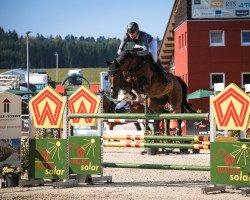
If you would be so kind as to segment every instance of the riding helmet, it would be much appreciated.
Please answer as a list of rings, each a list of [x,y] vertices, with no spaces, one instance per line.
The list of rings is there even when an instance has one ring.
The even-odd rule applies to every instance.
[[[135,22],[130,22],[127,26],[127,33],[134,32],[138,32],[139,31],[139,27],[137,23]]]

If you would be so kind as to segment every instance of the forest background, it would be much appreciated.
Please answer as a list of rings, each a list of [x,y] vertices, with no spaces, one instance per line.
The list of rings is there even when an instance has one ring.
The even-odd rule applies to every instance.
[[[97,38],[80,36],[80,38],[70,34],[63,38],[59,35],[53,37],[52,35],[45,37],[41,34],[37,34],[36,37],[29,36],[29,54],[30,68],[33,69],[56,68],[56,63],[55,52],[59,53],[59,62],[58,64],[59,68],[101,68],[106,67],[104,58],[111,60],[117,56],[117,50],[121,42],[121,40],[117,38],[105,38],[103,35]],[[0,26],[0,69],[6,69],[25,68],[27,60],[27,46],[26,35],[19,36],[15,30],[6,31]],[[157,38],[159,46],[161,42],[159,38]],[[129,43],[128,48],[133,47]]]

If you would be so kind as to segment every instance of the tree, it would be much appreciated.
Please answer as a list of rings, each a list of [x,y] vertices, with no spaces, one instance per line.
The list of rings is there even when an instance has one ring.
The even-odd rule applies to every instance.
[[[87,37],[81,36],[78,38],[72,35],[73,34],[68,34],[64,39],[59,35],[53,37],[52,35],[45,37],[41,34],[37,33],[36,37],[30,37],[29,43],[30,63],[31,68],[55,68],[55,52],[58,52],[60,56],[59,62],[60,68],[66,67],[69,68],[78,67],[82,67],[94,68],[107,66],[104,60],[105,57],[110,60],[114,59],[117,55],[117,50],[121,42],[120,39],[114,38],[107,38],[107,39],[103,36],[101,36],[96,39],[93,37]],[[6,32],[1,26],[0,29],[0,68],[18,68],[26,66],[26,36],[18,36],[15,30]],[[160,42],[159,37],[156,41]]]

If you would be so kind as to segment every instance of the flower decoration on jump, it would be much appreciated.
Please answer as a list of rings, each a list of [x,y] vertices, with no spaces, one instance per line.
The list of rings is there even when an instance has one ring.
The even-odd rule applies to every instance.
[[[2,175],[4,176],[12,174],[15,174],[20,175],[21,173],[21,168],[15,165],[4,165],[1,171],[2,171]]]

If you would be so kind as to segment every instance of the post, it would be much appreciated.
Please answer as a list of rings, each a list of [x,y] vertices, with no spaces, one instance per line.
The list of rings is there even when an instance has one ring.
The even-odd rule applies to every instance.
[[[30,89],[29,84],[29,35],[31,32],[32,31],[27,31],[26,34],[26,38],[27,52],[27,91],[29,92]],[[28,104],[28,108],[29,106],[30,95],[28,93],[27,97],[28,95],[28,100],[27,98]]]
[[[215,95],[211,95],[210,98],[210,113],[209,117],[210,123],[210,142],[214,142],[216,137],[216,125],[215,123],[213,111],[211,103],[213,101],[211,101],[214,96]]]
[[[144,113],[147,114],[148,112],[148,98],[144,99]],[[147,130],[148,125],[148,121],[146,118],[144,122],[145,128],[145,132],[149,130]]]
[[[55,51],[56,61],[56,84],[58,81],[58,55],[60,55],[56,52]]]

